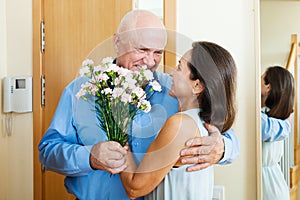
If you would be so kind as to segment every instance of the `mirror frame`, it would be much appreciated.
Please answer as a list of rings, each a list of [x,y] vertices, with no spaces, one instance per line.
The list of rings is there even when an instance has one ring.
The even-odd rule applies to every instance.
[[[256,134],[255,133],[256,141],[256,164],[257,162],[256,169],[256,173],[257,185],[256,183],[257,191],[257,200],[262,199],[262,150],[261,129],[261,107],[260,109],[261,101],[261,80],[260,76],[261,72],[261,45],[260,31],[261,33],[260,26],[260,1],[262,0],[254,0],[254,13],[255,11],[254,18],[255,40],[255,54],[256,72],[257,76],[255,77],[256,81],[256,95],[257,93],[256,102]]]

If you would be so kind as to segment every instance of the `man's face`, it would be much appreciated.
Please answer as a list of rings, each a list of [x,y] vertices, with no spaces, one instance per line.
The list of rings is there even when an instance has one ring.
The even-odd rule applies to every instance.
[[[117,35],[116,44],[115,42],[117,54],[117,65],[121,66],[130,70],[140,70],[141,66],[145,65],[153,72],[156,70],[161,60],[163,52],[166,42],[166,34],[164,30],[160,29],[155,29],[148,28],[144,29],[139,29],[131,31],[124,32]]]

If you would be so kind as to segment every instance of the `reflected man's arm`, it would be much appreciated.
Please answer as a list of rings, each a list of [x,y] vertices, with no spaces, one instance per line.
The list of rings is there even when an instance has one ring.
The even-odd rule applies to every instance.
[[[283,140],[288,137],[288,136],[291,131],[291,126],[288,120],[289,119],[284,120],[268,117],[266,114],[262,112],[261,115],[261,119],[262,137],[262,141],[267,142],[269,142]]]

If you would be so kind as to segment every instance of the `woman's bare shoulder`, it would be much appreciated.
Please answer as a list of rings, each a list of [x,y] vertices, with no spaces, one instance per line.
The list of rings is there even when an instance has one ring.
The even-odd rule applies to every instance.
[[[199,129],[196,123],[193,118],[192,119],[189,115],[182,113],[178,113],[167,119],[165,126],[168,127],[172,127],[174,129],[180,130],[184,132],[191,130]]]

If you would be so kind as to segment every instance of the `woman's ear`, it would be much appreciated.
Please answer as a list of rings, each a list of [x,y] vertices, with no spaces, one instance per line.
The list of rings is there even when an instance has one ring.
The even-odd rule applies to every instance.
[[[194,81],[193,90],[193,94],[195,95],[199,95],[203,91],[205,87],[204,86],[200,81],[199,79],[198,79]]]
[[[263,88],[264,86],[264,90],[263,90],[266,94],[267,96],[269,94],[272,88],[270,83],[266,85],[264,84]]]
[[[271,89],[272,88],[270,83],[267,85],[266,86],[267,90],[270,91]]]
[[[267,97],[269,95],[272,88],[271,84],[269,83],[268,85],[264,85],[266,86],[266,91],[265,89],[266,92]]]

